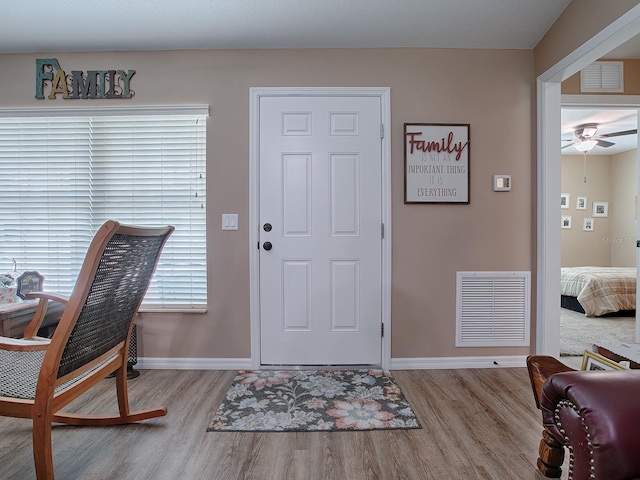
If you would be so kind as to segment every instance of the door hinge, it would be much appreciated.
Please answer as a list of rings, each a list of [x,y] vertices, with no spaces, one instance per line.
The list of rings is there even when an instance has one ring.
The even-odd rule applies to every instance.
[[[384,337],[384,323],[382,323],[381,326],[381,337]]]
[[[383,222],[381,225],[381,238],[383,238],[384,240],[385,235],[385,231],[384,224]]]
[[[383,139],[384,137],[384,124],[381,123],[380,126],[380,138]]]

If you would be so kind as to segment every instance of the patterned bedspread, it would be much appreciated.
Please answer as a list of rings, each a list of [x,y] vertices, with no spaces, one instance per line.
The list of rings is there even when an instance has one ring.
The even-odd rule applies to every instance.
[[[623,310],[634,310],[636,302],[636,268],[616,267],[598,267],[587,266],[583,267],[563,267],[561,277],[561,295],[575,296],[584,309],[587,316],[598,316]]]

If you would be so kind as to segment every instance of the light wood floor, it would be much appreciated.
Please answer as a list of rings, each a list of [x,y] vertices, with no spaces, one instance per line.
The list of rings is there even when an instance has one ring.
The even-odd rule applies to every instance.
[[[137,424],[121,427],[83,427],[55,426],[53,433],[54,462],[57,480],[237,480],[307,480],[494,479],[509,480],[541,478],[535,468],[541,429],[540,412],[536,410],[525,367],[464,370],[417,370],[392,372],[423,426],[420,430],[398,431],[287,433],[232,433],[206,432],[207,425],[235,375],[233,371],[174,371],[148,370],[129,382],[132,409],[166,405],[168,416]],[[31,421],[22,419],[0,418],[0,480],[34,479],[31,440]],[[78,412],[115,410],[114,380],[106,379],[71,406]]]

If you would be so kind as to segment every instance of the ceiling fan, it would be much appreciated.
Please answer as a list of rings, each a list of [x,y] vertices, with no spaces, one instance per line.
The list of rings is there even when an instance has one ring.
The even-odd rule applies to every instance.
[[[571,140],[563,140],[563,142],[572,142],[563,146],[562,149],[572,146],[578,150],[586,153],[596,146],[605,147],[610,147],[616,143],[602,139],[628,135],[637,134],[637,129],[628,130],[597,135],[598,129],[598,123],[587,123],[575,127],[574,130],[575,139]]]

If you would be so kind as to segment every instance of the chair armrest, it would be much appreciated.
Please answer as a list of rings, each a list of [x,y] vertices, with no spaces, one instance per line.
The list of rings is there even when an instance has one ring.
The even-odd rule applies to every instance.
[[[526,363],[537,409],[540,409],[540,397],[541,399],[543,385],[550,376],[557,373],[571,371],[575,371],[554,357],[542,355],[537,355],[535,356],[527,356]]]
[[[59,294],[40,292],[30,292],[25,295],[27,299],[33,299],[38,298],[39,300],[38,306],[32,319],[25,329],[23,336],[26,339],[35,338],[40,328],[45,317],[48,306],[48,300],[59,302],[65,305],[68,303],[68,297]]]
[[[68,303],[69,299],[68,297],[60,294],[44,292],[30,292],[25,294],[26,298],[33,299],[37,298],[50,300],[55,301],[59,303],[66,304]]]
[[[575,479],[590,478],[617,479],[640,478],[640,461],[637,456],[640,445],[640,405],[638,401],[640,389],[640,371],[626,371],[609,372],[578,371],[555,374],[545,382],[540,400],[544,426],[570,447]]]
[[[0,350],[11,351],[33,351],[46,350],[50,343],[50,339],[46,339],[41,337],[35,337],[31,339],[17,339],[6,337],[0,337]]]

